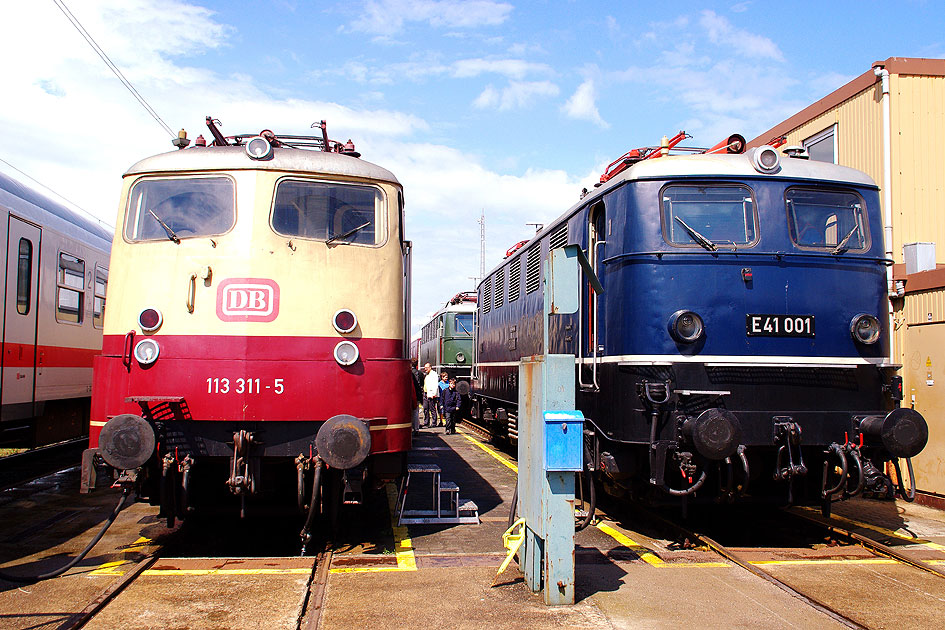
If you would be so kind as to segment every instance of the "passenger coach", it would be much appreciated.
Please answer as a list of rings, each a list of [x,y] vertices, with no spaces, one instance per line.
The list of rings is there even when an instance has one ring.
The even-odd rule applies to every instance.
[[[667,156],[658,147],[633,150],[611,165],[598,187],[493,271],[479,284],[477,352],[473,394],[477,413],[502,435],[517,436],[517,363],[521,357],[542,353],[542,266],[552,249],[574,243],[584,249],[605,290],[598,297],[585,286],[577,314],[551,317],[548,352],[576,355],[577,406],[586,415],[586,464],[614,491],[641,494],[654,489],[673,496],[725,500],[748,494],[756,499],[819,502],[827,512],[831,501],[864,491],[890,495],[893,487],[884,464],[917,455],[927,440],[927,424],[916,411],[901,407],[901,380],[889,357],[887,279],[878,188],[867,175],[849,168],[780,154],[767,146],[741,154],[742,139],[735,135],[719,153]]]
[[[322,122],[322,137],[277,136],[270,131],[225,138],[208,118],[214,142],[151,157],[136,164],[125,173],[114,246],[103,354],[95,364],[90,457],[98,452],[115,468],[133,470],[142,477],[147,493],[169,519],[187,512],[191,478],[244,498],[271,489],[297,490],[299,506],[317,510],[319,483],[329,484],[325,503],[359,502],[363,483],[400,476],[411,439],[411,388],[407,352],[409,242],[405,242],[402,188],[392,172],[360,159],[352,144],[329,141]]]

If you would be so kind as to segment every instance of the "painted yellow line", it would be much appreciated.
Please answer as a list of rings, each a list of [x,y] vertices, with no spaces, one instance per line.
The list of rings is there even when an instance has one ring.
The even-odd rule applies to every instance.
[[[119,576],[124,574],[124,571],[116,571],[115,569],[122,565],[136,563],[135,559],[131,557],[133,552],[149,545],[153,541],[146,537],[140,537],[123,550],[123,559],[118,561],[108,562],[101,565],[90,573],[90,575],[100,575]]]
[[[507,458],[470,435],[470,434],[461,428],[457,428],[457,431],[466,439],[487,453],[514,472],[518,472],[518,468],[516,464]]]
[[[414,551],[407,526],[397,526],[397,517],[396,508],[399,490],[392,483],[388,483],[386,487],[389,507],[391,524],[394,540],[394,550],[397,566],[367,567],[342,567],[329,569],[331,574],[348,573],[364,573],[402,571],[416,571],[417,567]]]
[[[632,540],[623,533],[612,527],[604,523],[598,523],[596,526],[598,530],[610,536],[620,544],[633,552],[642,560],[651,566],[659,568],[701,568],[730,567],[729,563],[721,562],[691,563],[668,563],[664,561],[649,549]]]
[[[312,568],[304,568],[266,569],[262,568],[258,569],[149,569],[144,571],[141,575],[154,576],[194,576],[217,575],[307,575],[311,573]]]
[[[400,424],[393,424],[372,426],[368,429],[371,431],[378,431],[409,428],[412,428],[412,423],[402,423]]]
[[[103,427],[105,426],[106,422],[100,421],[90,421],[90,426]]]
[[[940,544],[910,536],[907,536],[880,526],[870,524],[834,514],[831,518],[841,522],[861,528],[868,529],[899,540],[931,549],[945,552],[945,545]],[[819,514],[820,512],[819,508],[804,506],[799,506],[798,509]]]

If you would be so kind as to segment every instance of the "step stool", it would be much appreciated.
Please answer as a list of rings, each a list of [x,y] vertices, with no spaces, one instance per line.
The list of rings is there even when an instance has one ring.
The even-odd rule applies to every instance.
[[[398,504],[395,506],[398,512],[398,525],[421,524],[479,524],[478,507],[474,502],[459,498],[459,488],[457,484],[452,482],[444,482],[440,480],[440,467],[434,464],[408,464],[407,474],[402,481]],[[409,490],[410,478],[413,474],[428,473],[432,475],[434,497],[432,502],[435,509],[427,510],[405,510],[406,497]]]

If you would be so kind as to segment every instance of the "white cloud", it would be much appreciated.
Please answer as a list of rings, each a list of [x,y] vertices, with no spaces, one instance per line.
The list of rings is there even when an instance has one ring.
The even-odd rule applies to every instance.
[[[514,79],[521,79],[530,74],[553,74],[553,69],[546,64],[529,62],[519,59],[463,59],[452,64],[451,69],[452,75],[457,78],[467,78],[489,73],[499,74]]]
[[[784,61],[784,57],[777,45],[769,38],[734,27],[730,21],[710,10],[703,10],[699,22],[704,29],[712,43],[730,46],[744,55],[754,58],[758,57]]]
[[[609,124],[601,118],[596,105],[596,88],[593,79],[586,79],[575,91],[562,108],[562,110],[568,117],[576,119],[589,121],[604,129],[609,128]]]
[[[506,111],[516,109],[523,109],[533,106],[539,99],[557,96],[560,89],[554,84],[548,81],[528,82],[520,82],[512,81],[500,91],[491,85],[487,86],[473,102],[474,106],[481,109],[497,109],[501,111]]]
[[[489,0],[368,0],[363,6],[360,17],[350,25],[353,30],[382,36],[401,31],[408,22],[425,22],[434,27],[441,28],[474,28],[482,26],[493,26],[503,23],[509,16],[513,8],[511,4]]]

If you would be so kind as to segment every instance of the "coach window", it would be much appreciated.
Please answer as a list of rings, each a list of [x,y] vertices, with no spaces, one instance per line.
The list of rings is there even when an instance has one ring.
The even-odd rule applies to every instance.
[[[840,253],[847,250],[864,251],[869,248],[869,230],[863,202],[860,196],[850,191],[832,191],[820,189],[789,188],[785,194],[785,203],[788,216],[789,228],[792,240],[800,249],[829,249]]]
[[[103,324],[106,296],[106,292],[108,275],[108,270],[97,265],[96,264],[93,291],[93,327],[102,328]]]
[[[84,302],[85,280],[85,262],[77,257],[64,253],[59,253],[59,268],[57,282],[57,300],[56,317],[57,321],[78,324],[82,324]]]
[[[665,240],[674,246],[700,248],[712,250],[722,247],[735,247],[755,244],[758,234],[756,213],[751,190],[747,186],[737,185],[668,185],[661,191],[663,232]]]
[[[280,235],[326,242],[374,246],[382,245],[386,239],[386,210],[385,197],[379,188],[371,186],[286,179],[277,183],[271,222],[272,229]]]
[[[32,271],[32,242],[22,237],[19,242],[18,251],[17,276],[16,301],[16,309],[19,314],[26,315],[29,313],[31,301]]]
[[[235,188],[232,180],[225,177],[181,177],[177,178],[148,178],[137,181],[131,189],[125,218],[124,235],[127,240],[133,242],[170,240],[176,242],[188,238],[220,235],[230,230],[235,223]]]

